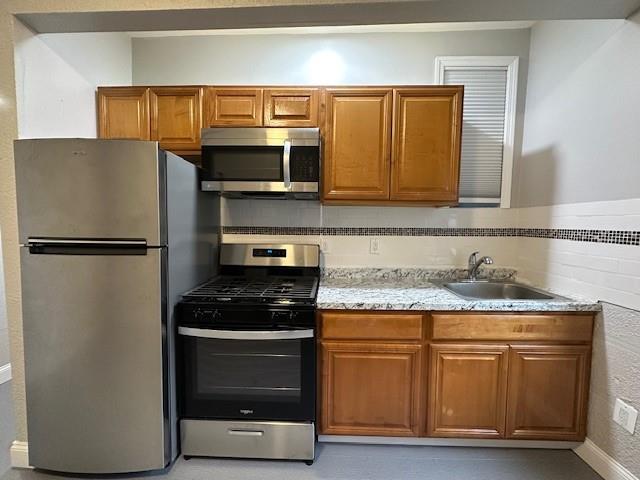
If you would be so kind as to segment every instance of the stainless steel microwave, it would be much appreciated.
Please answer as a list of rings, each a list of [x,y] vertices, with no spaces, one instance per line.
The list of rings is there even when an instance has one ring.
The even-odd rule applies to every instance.
[[[320,169],[320,136],[318,128],[210,128],[202,130],[201,141],[202,166],[204,170],[202,189],[206,191],[217,191],[226,196],[237,197],[247,196],[256,197],[313,199],[318,198]]]

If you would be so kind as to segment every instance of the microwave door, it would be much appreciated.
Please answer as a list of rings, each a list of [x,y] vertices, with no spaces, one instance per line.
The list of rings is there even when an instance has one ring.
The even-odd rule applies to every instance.
[[[222,182],[272,182],[283,183],[284,179],[283,164],[284,150],[283,145],[275,146],[242,146],[217,145],[203,147],[203,163],[210,180]]]

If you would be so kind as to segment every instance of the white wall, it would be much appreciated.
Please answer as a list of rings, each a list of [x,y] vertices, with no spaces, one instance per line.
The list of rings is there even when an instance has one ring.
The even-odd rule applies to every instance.
[[[626,21],[539,22],[532,29],[522,156],[519,163],[519,183],[516,192],[518,211],[518,223],[520,227],[594,229],[640,231],[640,141],[638,115],[640,111],[640,17],[639,13]],[[518,239],[516,264],[521,277],[533,283],[568,295],[582,296],[607,302],[596,322],[592,368],[588,436],[595,444],[635,475],[640,476],[640,431],[632,436],[611,421],[616,397],[640,409],[640,329],[640,247],[636,245],[619,245],[536,238]]]
[[[526,69],[529,46],[529,29],[507,30],[410,33],[387,33],[307,34],[221,35],[145,38],[133,38],[133,80],[135,84],[282,84],[286,85],[325,84],[433,84],[434,60],[437,55],[516,55],[521,57],[522,83],[526,82]],[[167,67],[169,58],[171,67]]]
[[[640,111],[640,54],[640,12],[627,21],[569,21],[539,22],[532,27],[522,156],[519,162],[519,174],[517,206],[529,206],[636,198],[640,197],[640,136],[638,132],[638,115]]]
[[[95,90],[97,85],[130,85],[132,77],[131,40],[128,35],[121,33],[89,33],[36,35],[16,20],[15,66],[16,70],[16,88],[19,138],[70,137],[96,137],[96,111]]]
[[[0,367],[10,362],[9,347],[9,339],[6,306],[6,301],[4,283],[4,276],[2,255],[1,248],[1,241],[0,243]]]

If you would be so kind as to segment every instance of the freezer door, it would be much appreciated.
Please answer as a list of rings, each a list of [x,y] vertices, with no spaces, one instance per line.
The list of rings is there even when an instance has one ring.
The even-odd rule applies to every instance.
[[[24,343],[29,456],[31,466],[55,471],[81,473],[118,473],[161,469],[170,461],[166,453],[169,442],[164,404],[166,392],[163,388],[163,266],[166,260],[166,249],[150,249],[144,254],[100,255],[64,253],[31,252],[23,246],[21,252]]]
[[[69,238],[137,238],[146,239],[149,245],[161,245],[161,218],[163,211],[164,178],[156,142],[121,140],[73,139],[37,139],[33,140],[16,140],[14,144],[20,241],[23,245],[29,236]]]

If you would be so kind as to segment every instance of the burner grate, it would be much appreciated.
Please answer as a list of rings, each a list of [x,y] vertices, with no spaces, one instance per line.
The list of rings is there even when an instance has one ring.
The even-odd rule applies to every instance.
[[[317,288],[317,278],[309,277],[282,277],[250,278],[242,276],[220,276],[186,293],[182,297],[189,298],[216,297],[243,298],[262,298],[275,297],[287,299],[315,299]]]

